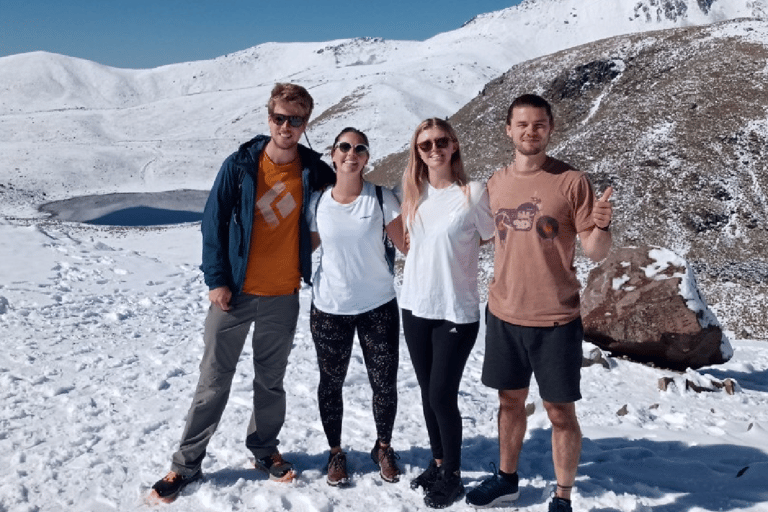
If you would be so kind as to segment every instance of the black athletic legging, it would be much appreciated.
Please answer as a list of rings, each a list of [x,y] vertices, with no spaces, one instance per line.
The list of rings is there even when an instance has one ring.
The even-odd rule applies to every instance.
[[[476,341],[480,323],[458,324],[445,320],[434,320],[417,317],[408,310],[402,309],[402,317],[404,334],[414,368],[421,390],[423,409],[433,458],[443,460],[442,466],[447,473],[459,470],[461,461],[462,425],[461,415],[458,407],[458,393],[463,371],[470,353]]]
[[[310,315],[310,327],[316,349],[320,374],[318,389],[318,401],[322,424],[330,447],[341,446],[343,407],[342,389],[349,365],[356,329],[373,394],[372,409],[378,437],[385,445],[390,443],[397,407],[397,374],[399,359],[399,311],[397,300],[393,300],[368,312],[355,315],[338,315],[321,312],[312,304]]]

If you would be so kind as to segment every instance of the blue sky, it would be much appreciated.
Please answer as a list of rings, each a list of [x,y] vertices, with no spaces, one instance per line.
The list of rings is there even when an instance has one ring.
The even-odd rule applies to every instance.
[[[353,2],[337,0],[297,0],[286,2],[249,0],[0,0],[0,56],[40,50],[83,58],[116,67],[145,68],[180,62],[208,59],[248,48],[264,42],[318,41],[365,36],[395,39],[424,40],[438,33],[456,29],[477,14],[498,10],[519,4],[522,0],[382,0]]]

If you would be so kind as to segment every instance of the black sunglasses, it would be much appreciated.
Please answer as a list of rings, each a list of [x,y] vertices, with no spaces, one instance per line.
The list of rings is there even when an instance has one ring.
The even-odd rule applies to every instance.
[[[364,154],[368,154],[369,150],[368,146],[363,144],[358,144],[354,146],[347,142],[338,142],[333,148],[338,149],[343,153],[347,153],[352,149],[354,149],[355,154],[359,155]]]
[[[450,137],[441,137],[434,140],[434,144],[436,148],[440,149],[444,149],[448,147],[451,141]],[[424,152],[428,152],[432,150],[433,142],[432,140],[427,140],[416,144],[419,149]]]
[[[292,115],[274,114],[270,114],[270,117],[277,126],[282,126],[287,120],[291,127],[297,128],[302,126],[305,122],[305,118],[301,116]]]

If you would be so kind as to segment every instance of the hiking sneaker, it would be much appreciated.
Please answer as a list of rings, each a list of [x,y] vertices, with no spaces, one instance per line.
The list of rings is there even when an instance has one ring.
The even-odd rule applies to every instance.
[[[562,498],[557,497],[553,497],[553,498],[549,505],[549,512],[572,512],[571,502]]]
[[[476,487],[468,492],[466,498],[466,502],[476,508],[483,508],[501,506],[514,502],[519,496],[518,480],[517,473],[514,473],[514,482],[511,482],[499,475],[494,465],[494,474],[490,477],[484,480]]]
[[[171,503],[177,498],[181,490],[189,484],[202,478],[202,472],[199,468],[194,474],[186,476],[179,474],[173,471],[169,472],[165,477],[155,483],[152,487],[152,497],[166,503]]]
[[[270,480],[280,481],[284,481],[288,482],[293,480],[296,475],[293,466],[290,462],[284,460],[279,452],[276,452],[271,455],[255,460],[254,464],[256,468],[267,473]]]
[[[373,461],[380,469],[380,474],[383,480],[390,483],[394,483],[399,481],[399,477],[401,473],[396,461],[399,457],[394,451],[391,446],[385,447],[387,448],[381,446],[378,439],[371,452],[371,457]]]
[[[347,473],[346,454],[342,451],[335,453],[331,453],[329,456],[327,470],[327,476],[326,480],[329,485],[334,486],[345,486],[349,484],[350,480]]]
[[[440,509],[445,508],[451,505],[463,496],[464,492],[464,488],[459,471],[448,473],[441,470],[438,475],[438,477],[425,496],[424,501],[428,507]]]
[[[411,480],[410,485],[411,489],[417,489],[421,486],[426,492],[432,487],[438,478],[439,472],[439,467],[434,459],[431,460],[427,469],[415,478]]]

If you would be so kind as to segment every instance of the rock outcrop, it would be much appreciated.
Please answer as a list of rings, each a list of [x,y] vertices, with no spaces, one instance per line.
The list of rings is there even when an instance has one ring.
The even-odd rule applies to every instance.
[[[602,264],[590,272],[587,285],[582,296],[582,315],[586,340],[616,355],[622,355],[636,361],[676,370],[694,369],[727,361],[732,355],[732,348],[719,323],[704,301],[697,287],[693,272],[685,260],[670,250],[646,246],[621,248],[613,251]]]

